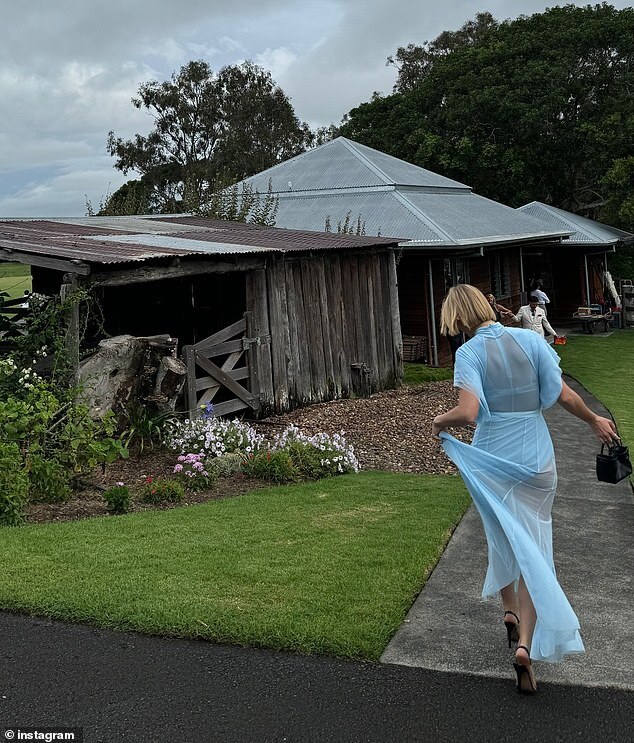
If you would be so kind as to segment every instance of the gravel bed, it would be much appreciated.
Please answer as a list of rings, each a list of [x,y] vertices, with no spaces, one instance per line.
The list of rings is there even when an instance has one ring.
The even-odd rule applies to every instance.
[[[444,454],[438,440],[431,436],[431,425],[435,416],[448,410],[457,403],[457,392],[449,380],[379,392],[368,398],[339,400],[307,406],[284,415],[271,417],[258,422],[257,428],[267,435],[292,423],[308,434],[325,432],[331,434],[343,431],[347,441],[352,444],[362,469],[371,469],[402,472],[440,474],[456,472],[455,468]],[[469,442],[471,436],[470,429],[453,429],[452,433],[458,438]]]

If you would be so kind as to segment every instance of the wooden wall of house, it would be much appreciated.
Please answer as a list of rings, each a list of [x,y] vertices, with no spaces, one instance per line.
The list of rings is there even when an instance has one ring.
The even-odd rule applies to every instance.
[[[427,353],[428,363],[433,363],[432,332],[431,323],[435,321],[439,366],[450,366],[452,362],[451,352],[447,339],[440,335],[440,315],[442,304],[446,291],[444,259],[434,258],[431,262],[434,308],[433,319],[430,310],[429,273],[430,259],[424,256],[403,255],[398,267],[400,308],[403,335],[424,335],[427,339]],[[505,296],[497,298],[508,308],[517,311],[521,302],[521,285],[520,248],[502,248],[500,252],[508,256],[510,285],[509,293]],[[483,256],[468,258],[468,281],[485,293],[491,291],[491,252],[487,251]],[[446,257],[452,257],[449,251]]]
[[[265,336],[270,335],[270,343],[261,343],[255,351],[263,412],[282,412],[302,405],[343,397],[368,395],[376,391],[397,386],[402,381],[402,350],[395,262],[392,250],[370,254],[326,253],[269,259],[265,270],[251,272],[247,281],[247,307],[253,332]]]
[[[397,267],[399,302],[399,308],[401,323],[402,335],[429,336],[428,316],[429,276],[428,267],[429,259],[423,256],[404,253],[400,257]]]

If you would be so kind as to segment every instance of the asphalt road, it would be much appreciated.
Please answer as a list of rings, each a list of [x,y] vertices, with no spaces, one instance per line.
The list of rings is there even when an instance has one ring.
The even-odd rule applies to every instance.
[[[413,741],[502,743],[506,741],[614,743],[633,740],[634,694],[623,690],[543,684],[535,698],[516,695],[510,667],[508,680],[440,672],[400,666],[356,662],[121,633],[10,614],[0,614],[0,720],[12,726],[83,727],[85,743],[132,741],[136,743],[270,743],[277,742],[397,743]]]

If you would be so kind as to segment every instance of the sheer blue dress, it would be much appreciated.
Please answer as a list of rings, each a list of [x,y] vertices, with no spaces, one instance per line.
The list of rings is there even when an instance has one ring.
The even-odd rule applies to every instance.
[[[537,618],[530,654],[532,659],[557,662],[566,654],[584,652],[584,647],[579,632],[579,622],[557,579],[553,560],[551,510],[557,484],[557,477],[553,445],[542,411],[554,405],[561,394],[562,382],[558,356],[542,337],[529,330],[509,328],[496,323],[476,331],[475,336],[457,350],[453,385],[474,394],[480,402],[476,429],[471,446],[444,432],[440,434],[446,455],[457,465],[481,517],[488,544],[488,568],[482,594],[486,598],[496,595],[500,589],[523,578],[536,610]]]

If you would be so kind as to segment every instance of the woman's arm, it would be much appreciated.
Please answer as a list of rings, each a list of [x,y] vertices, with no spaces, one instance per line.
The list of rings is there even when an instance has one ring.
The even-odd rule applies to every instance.
[[[557,402],[566,410],[583,421],[589,424],[595,434],[602,443],[610,444],[620,440],[618,436],[614,422],[607,418],[598,415],[591,411],[579,395],[564,382],[562,382],[562,391]]]
[[[514,316],[514,313],[509,309],[497,303],[496,304],[496,309],[502,314],[506,316]]]
[[[448,427],[457,426],[475,425],[479,409],[479,401],[475,395],[463,389],[460,389],[458,405],[453,408],[446,413],[438,416],[433,420],[432,431],[433,435],[437,437],[440,432]]]

